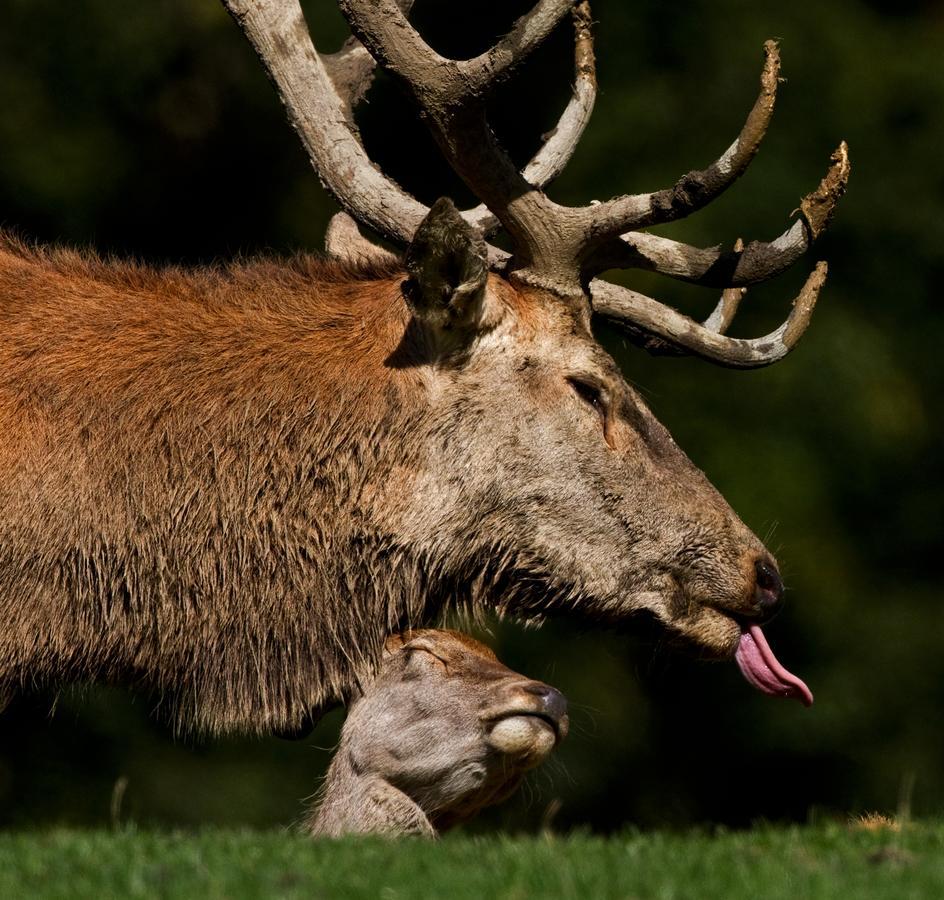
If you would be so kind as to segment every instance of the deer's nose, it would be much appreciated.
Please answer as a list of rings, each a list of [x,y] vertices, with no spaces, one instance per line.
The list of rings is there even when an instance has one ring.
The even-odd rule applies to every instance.
[[[539,682],[532,682],[523,689],[527,692],[539,698],[543,713],[553,720],[559,723],[566,717],[568,705],[565,696],[553,687]]]
[[[756,577],[754,595],[755,606],[762,621],[769,621],[783,606],[784,585],[775,565],[769,558],[761,557],[755,563],[755,569]]]

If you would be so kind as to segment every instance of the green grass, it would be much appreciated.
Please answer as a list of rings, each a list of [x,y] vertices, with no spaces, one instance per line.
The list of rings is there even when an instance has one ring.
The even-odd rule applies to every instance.
[[[764,900],[822,898],[938,898],[944,896],[944,825],[913,823],[898,832],[859,830],[835,824],[797,828],[762,827],[746,832],[628,833],[610,838],[585,836],[523,838],[450,836],[438,842],[362,840],[312,842],[298,835],[217,830],[194,833],[57,831],[0,834],[0,898],[23,898],[219,898],[527,898],[711,898]]]

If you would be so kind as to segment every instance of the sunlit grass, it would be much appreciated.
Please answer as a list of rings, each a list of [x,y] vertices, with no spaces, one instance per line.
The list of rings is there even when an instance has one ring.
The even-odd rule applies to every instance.
[[[394,898],[596,898],[619,897],[666,898],[870,898],[939,897],[944,889],[944,826],[936,823],[905,823],[878,816],[855,822],[791,828],[763,827],[741,832],[631,832],[608,838],[580,835],[561,837],[448,837],[436,843],[368,839],[316,842],[288,833],[214,830],[195,833],[124,830],[115,833],[72,831],[28,832],[0,834],[0,897],[11,898],[252,898],[293,897]]]

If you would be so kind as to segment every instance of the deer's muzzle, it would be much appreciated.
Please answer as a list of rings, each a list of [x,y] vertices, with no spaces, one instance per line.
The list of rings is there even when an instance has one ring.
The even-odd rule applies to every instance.
[[[509,693],[507,704],[500,709],[491,711],[487,718],[488,740],[493,749],[507,755],[533,758],[535,763],[541,760],[566,736],[569,726],[566,697],[554,688],[539,681],[515,685]]]

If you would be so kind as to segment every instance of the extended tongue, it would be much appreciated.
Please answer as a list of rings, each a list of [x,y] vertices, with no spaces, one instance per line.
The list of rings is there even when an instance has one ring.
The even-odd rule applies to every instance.
[[[794,698],[799,700],[806,706],[811,706],[813,702],[813,694],[802,680],[785,669],[776,658],[759,626],[752,625],[742,632],[735,657],[742,673],[749,683],[761,691],[769,695]]]

